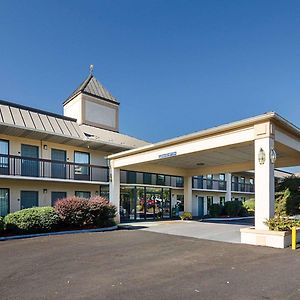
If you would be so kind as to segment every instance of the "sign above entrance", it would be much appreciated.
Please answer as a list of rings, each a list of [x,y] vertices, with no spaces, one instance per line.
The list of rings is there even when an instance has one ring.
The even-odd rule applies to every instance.
[[[159,155],[159,159],[172,157],[177,155],[177,152],[170,152],[168,153],[167,153]]]

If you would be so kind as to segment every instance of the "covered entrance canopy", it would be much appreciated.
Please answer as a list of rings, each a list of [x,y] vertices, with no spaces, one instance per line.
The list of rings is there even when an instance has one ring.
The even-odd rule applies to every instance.
[[[270,112],[259,116],[205,130],[187,135],[108,156],[111,167],[111,175],[110,192],[111,200],[118,208],[120,196],[120,169],[183,176],[184,180],[185,211],[192,211],[192,176],[216,173],[227,173],[251,170],[255,170],[255,203],[256,207],[255,220],[256,229],[266,229],[265,220],[273,216],[274,212],[274,168],[296,166],[300,165],[300,129],[274,112]]]

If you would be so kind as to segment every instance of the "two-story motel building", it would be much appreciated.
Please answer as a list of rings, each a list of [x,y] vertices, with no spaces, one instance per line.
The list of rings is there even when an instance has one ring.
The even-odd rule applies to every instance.
[[[123,134],[119,132],[119,103],[91,73],[63,104],[64,115],[60,115],[5,101],[0,101],[0,215],[4,215],[24,208],[53,205],[57,199],[74,195],[87,198],[97,195],[109,197],[109,188],[110,174],[107,156],[127,150],[150,145],[148,142]],[[173,175],[157,172],[143,172],[120,169],[120,193],[118,206],[121,221],[161,219],[167,219],[178,216],[184,209],[184,180],[182,176]],[[206,173],[192,178],[192,214],[196,217],[202,217],[207,214],[212,203],[218,203],[222,204],[233,199],[245,200],[254,197],[254,172],[219,173],[214,174],[206,169]]]

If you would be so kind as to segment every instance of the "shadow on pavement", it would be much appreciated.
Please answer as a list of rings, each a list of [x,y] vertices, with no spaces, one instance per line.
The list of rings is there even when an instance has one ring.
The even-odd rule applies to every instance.
[[[235,220],[219,220],[221,221],[215,220],[205,220],[205,219],[200,221],[199,219],[199,222],[209,223],[220,224],[237,225],[243,225],[254,226],[254,217],[253,219]]]

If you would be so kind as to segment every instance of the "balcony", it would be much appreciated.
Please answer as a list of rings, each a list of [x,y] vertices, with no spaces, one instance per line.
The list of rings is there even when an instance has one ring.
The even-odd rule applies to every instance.
[[[232,182],[232,192],[239,192],[254,193],[254,184],[246,183],[240,183]]]
[[[72,180],[96,182],[109,182],[109,168],[105,166],[99,166],[87,164],[83,164],[71,162],[50,160],[46,159],[38,159],[34,158],[0,154],[0,176],[19,176],[30,177],[45,178],[61,180]]]
[[[223,180],[219,180],[202,178],[193,178],[193,188],[195,189],[214,190],[226,191],[227,183],[227,182]]]

